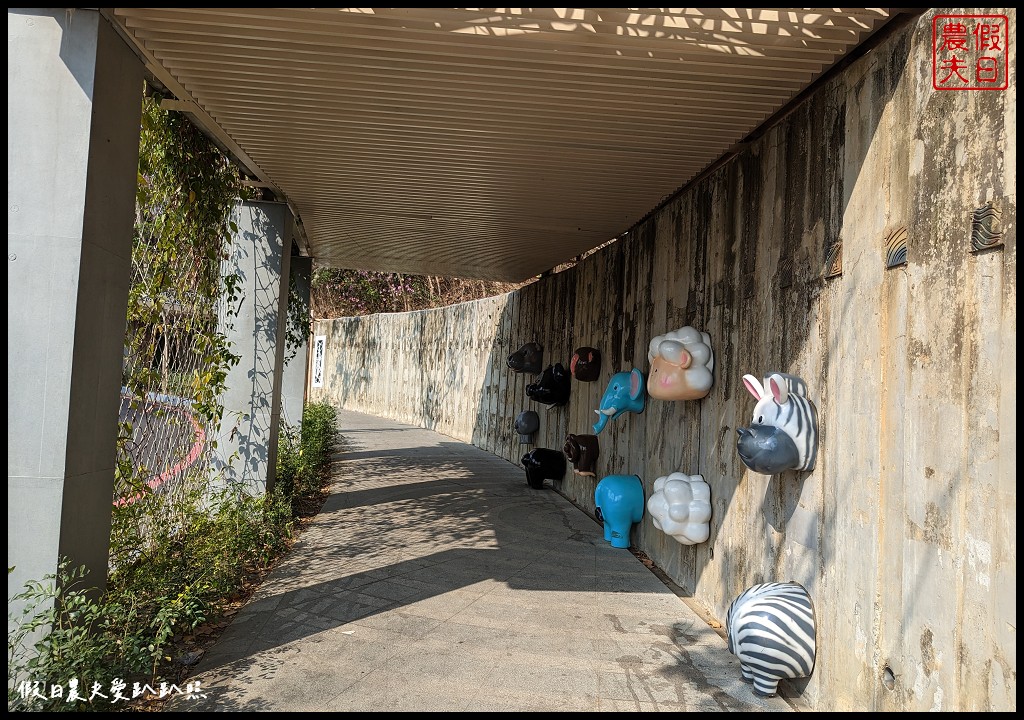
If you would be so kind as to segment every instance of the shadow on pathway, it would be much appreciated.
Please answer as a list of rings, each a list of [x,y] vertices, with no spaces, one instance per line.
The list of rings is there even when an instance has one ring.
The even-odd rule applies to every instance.
[[[609,547],[598,524],[554,491],[529,489],[522,469],[488,453],[433,432],[343,410],[338,421],[348,449],[337,458],[331,496],[295,546],[199,664],[192,680],[201,680],[205,699],[177,702],[167,710],[287,711],[625,710],[794,711],[784,699],[759,699],[741,679],[738,661],[727,651],[725,641],[628,551]]]

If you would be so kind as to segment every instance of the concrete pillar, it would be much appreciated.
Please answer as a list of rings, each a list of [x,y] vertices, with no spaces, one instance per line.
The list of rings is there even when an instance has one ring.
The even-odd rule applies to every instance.
[[[223,398],[224,414],[219,434],[217,451],[228,481],[244,484],[251,494],[273,490],[280,414],[291,240],[291,214],[286,204],[273,202],[242,202],[233,210],[232,221],[238,226],[224,273],[237,275],[240,301],[236,315],[221,320],[232,352],[242,359],[228,374]]]
[[[282,416],[284,421],[292,425],[298,425],[302,418],[307,380],[309,336],[308,328],[311,282],[312,258],[293,255],[291,259],[291,284],[295,294],[289,300],[298,300],[298,308],[289,307],[288,314],[301,313],[303,325],[307,330],[303,334],[298,347],[286,348],[286,358],[284,369],[282,391]]]
[[[90,569],[88,583],[105,587],[109,550],[119,397],[130,273],[143,80],[143,65],[96,10],[53,8],[8,8],[8,566],[16,567],[8,577],[8,595],[21,591],[25,581],[54,573],[61,556]]]

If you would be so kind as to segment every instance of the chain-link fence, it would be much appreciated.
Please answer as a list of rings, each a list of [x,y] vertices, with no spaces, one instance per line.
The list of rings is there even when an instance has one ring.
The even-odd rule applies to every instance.
[[[126,347],[119,419],[124,437],[119,447],[121,476],[126,481],[119,490],[118,503],[133,501],[142,490],[140,483],[152,490],[167,491],[172,481],[208,459],[208,438],[216,428],[210,427],[210,422],[195,410],[195,386],[207,371],[208,360],[201,348],[206,342],[204,336],[216,321],[216,316],[211,317],[209,298],[192,297],[165,308],[155,323],[128,329],[135,341]],[[200,334],[192,329],[198,326],[204,330]]]
[[[233,360],[223,332],[227,309],[234,303],[233,282],[221,276],[231,229],[229,214],[240,189],[237,172],[211,143],[182,116],[162,110],[157,98],[149,98],[144,105],[134,240],[123,365],[115,504],[122,507],[134,503],[151,491],[166,494],[179,487],[184,476],[193,476],[200,482],[210,481],[211,456],[221,415],[219,403],[227,371]]]

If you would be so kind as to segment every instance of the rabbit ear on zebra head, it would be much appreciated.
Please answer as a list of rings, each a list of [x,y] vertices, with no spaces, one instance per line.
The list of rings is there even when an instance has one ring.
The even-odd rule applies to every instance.
[[[776,373],[771,375],[768,380],[768,384],[772,395],[779,404],[787,403],[789,392],[788,386],[780,374]]]
[[[743,381],[746,388],[755,399],[759,401],[765,394],[764,389],[759,380],[752,375],[747,374],[743,376]]]

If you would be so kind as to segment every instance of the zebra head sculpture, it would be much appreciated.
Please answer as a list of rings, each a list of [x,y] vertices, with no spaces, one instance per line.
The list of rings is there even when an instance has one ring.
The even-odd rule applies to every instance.
[[[737,449],[745,465],[756,472],[769,475],[789,470],[807,471],[813,469],[816,458],[818,431],[815,405],[807,398],[806,384],[798,377],[782,373],[773,373],[766,377],[764,385],[752,375],[743,375],[744,385],[757,401],[750,427],[737,429],[738,434]]]
[[[816,634],[814,610],[810,596],[801,584],[793,582],[752,585],[734,599],[727,610],[726,619],[728,650],[740,660],[743,680],[753,683],[755,693],[770,698],[776,694],[779,680],[810,677],[814,667],[816,652]]]

